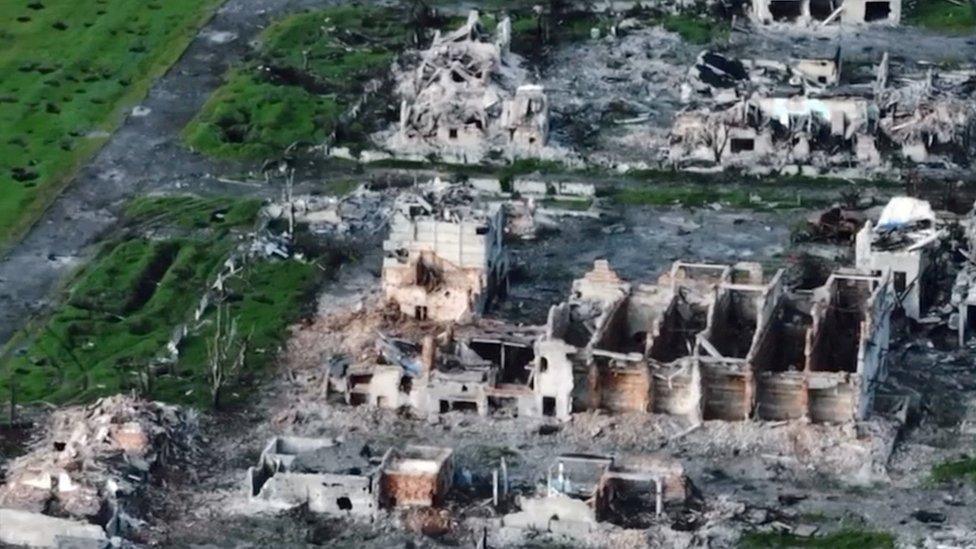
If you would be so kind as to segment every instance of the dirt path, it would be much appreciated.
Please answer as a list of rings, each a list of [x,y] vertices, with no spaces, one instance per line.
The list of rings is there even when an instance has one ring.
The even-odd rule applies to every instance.
[[[132,197],[154,191],[192,186],[196,191],[233,194],[258,193],[263,190],[220,183],[213,174],[227,173],[231,168],[190,152],[182,146],[178,134],[218,85],[225,71],[247,52],[249,42],[278,14],[326,5],[331,2],[320,0],[228,0],[192,42],[178,62],[154,85],[145,99],[93,160],[85,167],[21,242],[14,246],[0,262],[0,345],[6,342],[34,314],[42,310],[61,281],[91,254],[91,246],[116,220],[123,203]]]

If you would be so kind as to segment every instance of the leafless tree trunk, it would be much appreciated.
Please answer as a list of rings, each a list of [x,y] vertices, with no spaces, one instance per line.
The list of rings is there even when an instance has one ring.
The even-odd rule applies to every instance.
[[[228,385],[240,372],[244,363],[249,338],[241,339],[238,332],[236,319],[229,319],[229,309],[225,306],[217,306],[216,311],[216,317],[213,337],[208,343],[208,361],[210,372],[211,405],[214,409],[218,409],[221,404],[222,392]]]

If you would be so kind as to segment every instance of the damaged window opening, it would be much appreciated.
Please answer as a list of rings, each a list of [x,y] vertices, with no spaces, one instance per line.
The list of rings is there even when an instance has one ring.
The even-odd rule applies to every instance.
[[[353,506],[351,500],[347,497],[343,496],[338,498],[336,502],[338,509],[344,511],[348,511],[352,510]]]
[[[836,9],[832,0],[811,0],[809,6],[810,14],[812,18],[821,21],[826,20]]]
[[[428,308],[425,306],[415,306],[415,320],[427,320],[428,316]]]
[[[774,21],[793,21],[799,18],[802,14],[802,4],[800,1],[788,0],[774,0],[769,3],[769,11]]]
[[[870,22],[884,20],[890,18],[891,8],[890,2],[884,1],[870,1],[865,3],[865,14],[864,18],[865,22]]]
[[[902,271],[894,271],[893,273],[894,287],[896,292],[900,295],[904,293],[906,289],[907,285],[907,274]]]
[[[733,153],[750,152],[755,150],[755,142],[753,139],[743,138],[733,138],[730,145],[732,154]]]
[[[450,128],[449,131],[449,138],[452,139],[457,139],[458,135],[458,130],[455,128]]]
[[[478,408],[477,404],[475,402],[467,401],[454,401],[450,406],[453,411],[464,412],[477,412]]]
[[[556,399],[553,397],[543,397],[542,401],[543,409],[542,411],[544,416],[549,417],[554,417],[556,414]]]

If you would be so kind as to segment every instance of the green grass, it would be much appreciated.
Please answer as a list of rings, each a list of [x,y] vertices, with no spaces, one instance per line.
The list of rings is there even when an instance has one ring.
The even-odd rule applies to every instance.
[[[566,199],[553,198],[541,200],[541,205],[551,208],[573,211],[585,211],[589,210],[592,204],[592,200],[580,200]]]
[[[121,120],[124,112],[144,96],[152,81],[175,61],[220,0],[139,0],[13,1],[0,2],[0,181],[0,249],[11,244],[25,232],[62,189],[77,168],[99,148]]]
[[[340,125],[340,117],[358,97],[365,83],[376,77],[385,76],[397,53],[406,46],[411,31],[400,12],[390,9],[345,6],[291,16],[275,23],[262,34],[255,61],[230,72],[223,86],[214,93],[183,133],[185,141],[194,149],[214,157],[256,159],[278,156],[292,143],[317,144],[334,138],[338,142],[360,139],[371,130],[358,121],[349,122],[348,127]]]
[[[666,30],[677,33],[686,41],[693,44],[702,45],[708,44],[714,41],[727,39],[730,32],[729,25],[715,20],[709,17],[689,14],[667,14],[661,18],[661,24]]]
[[[175,327],[188,319],[207,285],[237,243],[239,233],[253,225],[260,202],[250,199],[179,197],[139,198],[126,207],[125,236],[105,244],[94,260],[81,271],[70,286],[64,303],[46,318],[36,323],[20,344],[26,350],[6,356],[0,367],[0,395],[9,399],[11,375],[16,376],[17,401],[23,403],[41,400],[56,403],[90,400],[95,397],[131,389],[146,390],[139,379],[152,359],[159,355]],[[249,376],[255,376],[268,362],[285,328],[312,302],[310,293],[325,272],[316,266],[295,261],[253,261],[227,283],[229,307],[242,333],[253,335],[246,367]],[[206,321],[214,315],[211,307],[199,330],[185,339],[178,364],[172,373],[152,378],[151,397],[201,405],[209,400],[204,337],[210,328]],[[143,234],[168,234],[167,238],[148,238]]]
[[[933,481],[938,482],[944,482],[959,479],[971,482],[976,484],[976,458],[970,457],[952,461],[948,461],[937,465],[933,468],[931,476]]]
[[[184,239],[157,241],[137,237],[110,244],[81,276],[70,292],[67,302],[39,327],[23,355],[14,357],[7,362],[4,377],[0,381],[0,393],[9,394],[9,375],[16,372],[17,400],[22,403],[40,400],[57,403],[75,399],[85,400],[127,389],[132,383],[132,378],[162,350],[173,328],[183,320],[192,308],[206,281],[214,275],[233,246],[226,240],[201,242]]]
[[[237,319],[239,334],[249,339],[245,365],[247,377],[253,381],[263,372],[273,358],[286,333],[286,329],[314,302],[314,290],[324,274],[316,265],[291,260],[259,262],[248,267],[238,276],[230,280],[227,287],[231,297],[228,302],[229,318]],[[181,357],[180,365],[182,384],[163,387],[153,396],[169,401],[180,401],[205,406],[209,401],[207,370],[199,365],[206,365],[207,355],[206,341],[213,336],[213,325],[206,323],[200,331],[185,339],[180,349]],[[214,308],[202,319],[207,323],[212,322],[215,316]]]
[[[276,156],[293,143],[317,144],[324,141],[333,131],[342,111],[334,96],[318,96],[296,86],[281,86],[262,81],[259,77],[248,70],[231,72],[225,83],[211,96],[200,114],[185,130],[185,139],[193,148],[212,156],[224,158],[262,158]]]
[[[825,536],[810,538],[804,538],[789,534],[769,532],[757,533],[747,533],[740,540],[738,546],[742,549],[804,548],[823,549],[893,549],[895,545],[895,538],[890,534],[886,533],[846,529]]]
[[[953,4],[945,0],[915,0],[914,5],[908,7],[905,17],[906,23],[934,30],[957,34],[967,34],[976,31],[976,13],[971,5],[965,0],[962,5]]]
[[[215,228],[230,229],[248,226],[254,223],[262,204],[261,200],[251,199],[204,198],[195,196],[184,195],[180,196],[153,196],[136,198],[130,202],[125,210],[125,224],[151,225],[155,222],[186,229]]]
[[[630,186],[618,188],[610,192],[610,200],[616,204],[632,206],[655,206],[678,205],[686,207],[704,207],[714,203],[733,208],[772,209],[786,209],[817,204],[809,199],[799,200],[796,194],[770,189],[745,189],[703,185],[688,184],[681,185]]]

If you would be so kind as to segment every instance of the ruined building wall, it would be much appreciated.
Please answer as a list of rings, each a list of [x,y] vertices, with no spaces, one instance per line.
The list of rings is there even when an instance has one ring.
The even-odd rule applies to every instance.
[[[897,25],[901,21],[902,0],[837,0],[832,2],[828,0],[752,0],[752,17],[762,23],[780,22],[805,24],[831,22],[835,23],[854,24],[868,23]],[[835,11],[842,6],[844,8],[836,15]]]
[[[616,413],[633,412],[647,412],[650,408],[651,381],[648,369],[642,363],[634,367],[627,368],[602,367],[597,370],[600,408]]]
[[[504,210],[496,207],[487,218],[474,221],[442,221],[429,216],[412,219],[404,215],[397,215],[391,225],[390,237],[384,242],[383,285],[386,298],[398,304],[403,314],[420,318],[442,321],[457,320],[467,313],[480,313],[494,295],[504,287],[508,264],[503,245]]]
[[[868,222],[857,234],[855,240],[855,259],[857,269],[867,272],[884,272],[890,270],[895,290],[906,295],[900,300],[906,316],[917,320],[921,318],[928,297],[931,273],[929,268],[931,264],[930,249],[926,247],[909,251],[904,249],[892,250],[883,250],[875,249],[872,244],[874,235],[872,223]]]
[[[798,419],[806,416],[808,404],[805,372],[807,359],[808,333],[813,320],[788,300],[784,300],[775,312],[757,345],[751,364],[755,371],[756,391],[756,417],[768,420],[779,420]]]

